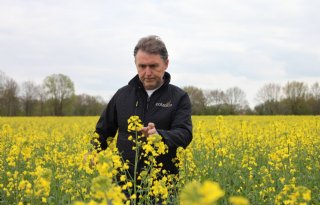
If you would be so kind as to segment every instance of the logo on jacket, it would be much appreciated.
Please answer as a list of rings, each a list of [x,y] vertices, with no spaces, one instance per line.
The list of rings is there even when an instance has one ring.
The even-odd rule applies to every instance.
[[[171,101],[166,102],[168,103],[163,103],[159,102],[154,105],[160,107],[166,107],[164,108],[171,107],[172,107],[172,105]]]

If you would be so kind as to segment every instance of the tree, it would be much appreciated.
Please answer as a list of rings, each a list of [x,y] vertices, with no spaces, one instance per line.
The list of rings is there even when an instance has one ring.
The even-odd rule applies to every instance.
[[[246,95],[245,92],[238,87],[234,87],[227,89],[225,93],[225,104],[228,105],[230,112],[230,114],[234,114],[243,112],[244,110],[248,109],[248,103],[246,99]]]
[[[312,110],[312,113],[318,115],[320,114],[320,86],[318,82],[317,82],[313,84],[310,89],[311,97],[308,102],[309,102],[310,105]]]
[[[54,115],[60,116],[64,114],[64,108],[67,104],[71,102],[71,100],[75,93],[74,84],[68,76],[61,74],[52,74],[44,79],[44,87],[48,96],[51,100],[53,104],[53,109]]]
[[[281,94],[281,86],[277,84],[273,83],[267,83],[269,84],[265,84],[262,88],[260,88],[256,96],[257,101],[261,103],[260,105],[256,106],[256,111],[260,114],[277,114],[279,111],[279,105]]]
[[[316,100],[320,100],[320,86],[318,82],[314,83],[311,87],[310,90],[312,97]]]
[[[5,103],[4,92],[6,77],[5,73],[0,70],[0,115],[5,115]]]
[[[208,103],[205,105],[210,106],[215,106],[223,104],[225,101],[225,93],[223,91],[216,89],[214,90],[212,90],[205,92],[206,103]]]
[[[273,83],[269,83],[267,84],[266,84],[261,88],[259,90],[256,97],[259,102],[264,103],[264,102],[271,101],[275,102],[280,101],[281,93],[281,86],[277,84]]]
[[[3,91],[6,78],[6,77],[5,73],[0,70],[0,92],[2,92]]]
[[[27,81],[22,84],[22,96],[21,96],[23,107],[25,114],[25,115],[30,116],[34,113],[34,107],[36,103],[39,93],[38,86],[36,86],[34,82],[30,81]]]
[[[224,109],[227,108],[227,107],[225,103],[225,95],[224,91],[217,89],[213,90],[209,90],[205,92],[206,104],[206,110],[205,114],[210,115],[217,115],[228,114],[228,109]]]
[[[285,97],[289,99],[295,100],[300,99],[305,99],[307,95],[308,90],[308,86],[305,83],[296,81],[291,81],[293,82],[288,82],[284,87],[283,89]]]
[[[206,100],[202,89],[192,86],[185,86],[187,87],[183,87],[183,90],[187,92],[190,98],[191,103],[192,107],[192,114],[203,114],[204,110],[205,110]]]
[[[5,107],[4,98],[3,94],[4,96],[4,85],[6,80],[6,76],[0,69],[0,115],[4,115],[5,111],[4,113]]]
[[[45,114],[45,106],[46,108],[45,104],[47,99],[46,91],[44,85],[40,85],[37,87],[38,93],[38,95],[39,99],[38,97],[39,108],[39,112],[40,116],[46,115]]]
[[[1,106],[3,109],[3,113],[1,113],[1,114],[9,116],[13,116],[18,114],[19,108],[19,100],[18,95],[19,87],[17,83],[11,78],[7,78],[4,80],[3,87],[1,93]]]
[[[285,97],[284,101],[287,105],[291,111],[292,112],[288,114],[311,114],[308,112],[310,112],[306,102],[306,98],[308,97],[308,87],[305,83],[296,81],[291,81],[293,82],[288,82],[283,88],[284,93]]]
[[[91,96],[87,94],[82,94],[80,95],[76,95],[74,103],[74,108],[73,115],[100,115],[102,111],[106,106],[106,104],[102,97],[98,96]]]

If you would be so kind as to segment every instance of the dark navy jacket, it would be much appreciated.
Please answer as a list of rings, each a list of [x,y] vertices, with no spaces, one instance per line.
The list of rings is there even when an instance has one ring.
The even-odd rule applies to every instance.
[[[149,122],[154,122],[157,131],[162,136],[165,143],[169,149],[169,153],[158,157],[156,161],[163,163],[163,168],[173,174],[178,173],[178,169],[171,160],[176,157],[176,148],[181,147],[186,148],[190,143],[192,139],[191,105],[189,97],[186,92],[174,85],[170,84],[170,74],[166,72],[164,76],[164,84],[149,97],[137,75],[125,86],[119,89],[112,98],[103,112],[96,126],[96,131],[99,135],[99,140],[102,149],[106,149],[108,145],[106,141],[108,137],[114,137],[118,130],[117,147],[124,160],[130,160],[130,173],[133,173],[133,169],[135,157],[135,151],[131,149],[134,145],[133,142],[128,140],[129,133],[128,130],[128,119],[134,115],[138,115],[146,127]],[[144,165],[142,161],[138,163],[138,171],[141,171]]]

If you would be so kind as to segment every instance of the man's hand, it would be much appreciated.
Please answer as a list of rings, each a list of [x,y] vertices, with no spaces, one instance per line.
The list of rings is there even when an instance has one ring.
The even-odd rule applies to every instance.
[[[148,137],[149,135],[158,134],[158,133],[155,127],[155,124],[151,122],[149,122],[147,127],[143,127],[141,130],[141,131],[143,135],[143,136]]]

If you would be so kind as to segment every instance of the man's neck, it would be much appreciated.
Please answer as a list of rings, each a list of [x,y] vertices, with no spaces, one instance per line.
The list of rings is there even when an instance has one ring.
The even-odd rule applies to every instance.
[[[154,92],[158,89],[163,85],[163,81],[160,85],[161,86],[156,87],[158,88],[152,89],[145,89],[149,97],[154,93],[152,92]]]

